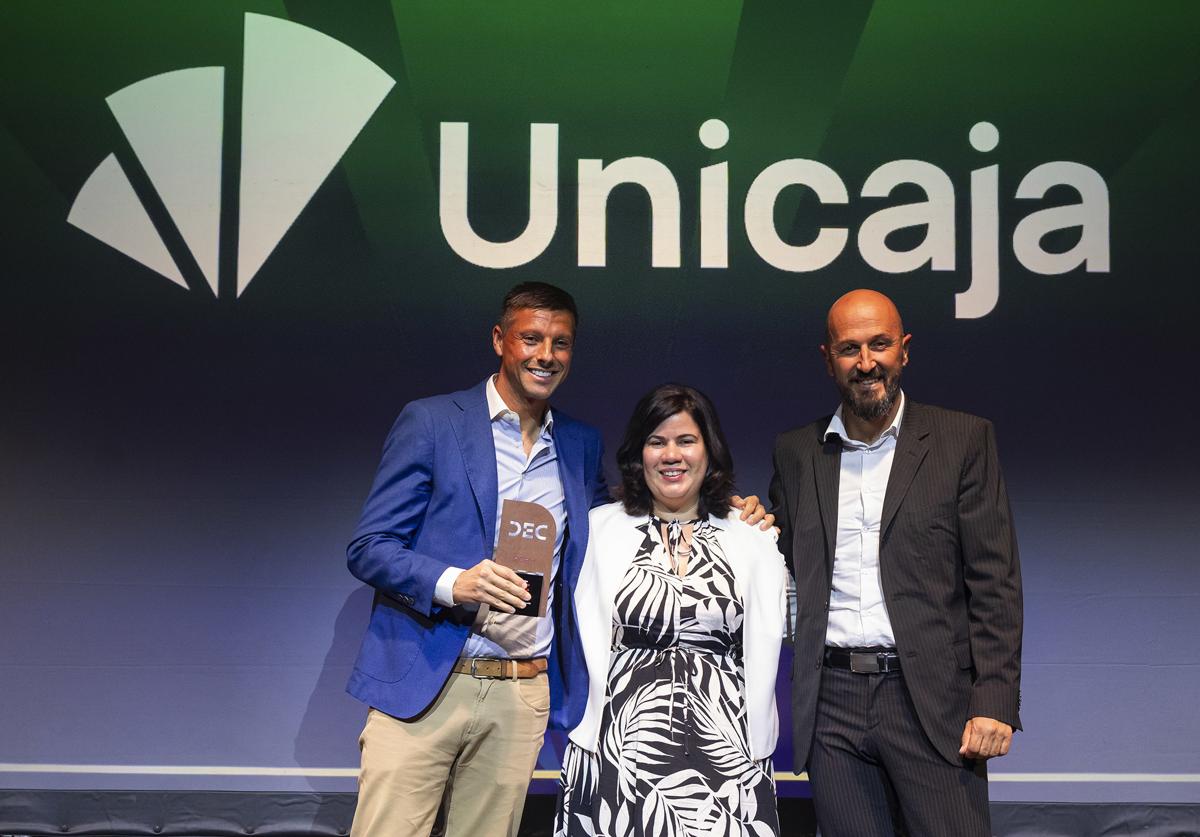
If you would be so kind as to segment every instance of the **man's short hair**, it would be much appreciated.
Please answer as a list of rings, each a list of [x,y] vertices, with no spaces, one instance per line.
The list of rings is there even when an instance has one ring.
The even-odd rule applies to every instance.
[[[571,295],[564,290],[548,283],[532,281],[518,284],[508,291],[503,300],[498,324],[501,331],[505,331],[512,320],[517,310],[524,309],[535,309],[553,311],[565,311],[571,314],[576,328],[578,328],[579,317],[575,302]]]

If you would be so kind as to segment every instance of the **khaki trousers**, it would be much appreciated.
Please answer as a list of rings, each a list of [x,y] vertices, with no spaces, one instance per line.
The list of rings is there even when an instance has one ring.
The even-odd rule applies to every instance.
[[[361,757],[358,801],[350,837],[429,837],[440,804],[446,799],[445,837],[517,837],[528,785],[542,744],[549,712],[548,678],[544,672],[531,679],[478,679],[466,674],[452,674],[433,704],[419,716],[406,722],[371,708],[359,742]]]

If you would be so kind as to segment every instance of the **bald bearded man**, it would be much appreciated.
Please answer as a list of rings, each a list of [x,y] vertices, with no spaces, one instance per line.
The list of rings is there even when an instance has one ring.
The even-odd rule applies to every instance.
[[[986,759],[1006,755],[1019,720],[1022,591],[1016,540],[991,424],[981,418],[909,401],[899,387],[911,340],[891,299],[874,291],[858,290],[841,297],[828,312],[826,343],[819,348],[842,398],[836,413],[777,439],[770,499],[782,532],[779,543],[795,576],[798,600],[793,673],[794,763],[807,766],[819,825],[825,837],[866,837],[893,834],[903,826],[911,835],[990,836]]]

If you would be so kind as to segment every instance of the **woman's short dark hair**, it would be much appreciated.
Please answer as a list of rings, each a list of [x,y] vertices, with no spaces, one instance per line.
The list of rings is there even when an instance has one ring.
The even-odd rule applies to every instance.
[[[708,460],[708,469],[701,486],[698,511],[701,519],[711,516],[723,517],[729,513],[734,489],[733,461],[716,412],[709,398],[694,388],[685,385],[669,383],[658,386],[639,400],[628,423],[623,440],[617,451],[617,461],[621,476],[621,484],[617,492],[627,513],[634,515],[649,514],[653,508],[653,499],[645,479],[643,464],[643,449],[647,440],[662,422],[679,413],[688,413],[700,428]]]

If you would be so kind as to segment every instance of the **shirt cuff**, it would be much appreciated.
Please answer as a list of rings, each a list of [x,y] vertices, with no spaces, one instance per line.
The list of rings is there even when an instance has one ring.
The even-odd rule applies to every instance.
[[[435,586],[434,597],[434,602],[447,608],[455,605],[453,598],[453,587],[458,577],[466,570],[456,567],[449,567],[440,576]]]

